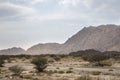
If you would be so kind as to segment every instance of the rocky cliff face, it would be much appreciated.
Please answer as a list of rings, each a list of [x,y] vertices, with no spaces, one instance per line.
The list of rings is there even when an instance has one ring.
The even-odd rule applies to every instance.
[[[16,55],[21,54],[25,54],[25,50],[21,48],[18,48],[14,47],[12,48],[1,50],[0,51],[0,55]]]

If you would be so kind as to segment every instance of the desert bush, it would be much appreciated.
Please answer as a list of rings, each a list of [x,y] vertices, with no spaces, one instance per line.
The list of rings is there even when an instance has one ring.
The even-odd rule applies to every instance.
[[[60,71],[57,73],[63,74],[64,72],[65,71]]]
[[[0,68],[0,74],[2,72]]]
[[[58,66],[56,69],[60,69]]]
[[[57,70],[54,70],[54,73],[57,73]]]
[[[3,67],[4,61],[4,59],[0,59],[0,67]]]
[[[73,70],[72,66],[71,68],[70,66],[69,70]]]
[[[94,71],[93,70],[92,75],[100,75],[102,73],[99,71]]]
[[[82,57],[82,59],[83,59],[90,62],[97,62],[105,60],[112,58],[117,59],[115,60],[119,60],[120,58],[120,52],[114,51],[109,51],[101,52],[93,49],[89,49],[87,50],[83,50],[75,52],[72,52],[68,55],[75,57]]]
[[[83,76],[79,77],[76,79],[74,80],[92,80],[92,78],[88,75],[81,75]]]
[[[17,65],[14,66],[10,67],[9,68],[10,72],[11,71],[16,75],[20,75],[22,71],[23,73],[24,69],[21,67]]]
[[[109,71],[115,71],[113,69],[109,69]]]
[[[120,55],[116,56],[112,57],[116,60],[120,60]]]
[[[48,62],[50,63],[54,63],[54,60],[49,60]]]
[[[72,56],[76,57],[80,57],[84,60],[91,62],[97,62],[109,59],[109,58],[112,56],[107,53],[106,54],[103,52],[98,51],[91,49],[90,50],[86,50],[75,52],[70,53],[69,55]]]
[[[101,61],[97,63],[97,66],[102,66],[100,67],[108,66],[112,66],[112,63],[110,62],[105,61]]]
[[[87,55],[83,55],[82,58],[87,61],[92,62],[97,62],[109,59],[109,56],[101,54],[89,54]]]
[[[43,72],[44,70],[47,66],[47,59],[42,57],[37,57],[33,59],[31,63],[32,63],[37,66],[35,67],[38,71],[39,72]]]
[[[55,56],[57,55],[53,54],[48,55],[53,58],[53,57],[57,57]]]
[[[3,61],[8,60],[9,60],[9,56],[5,55],[0,55],[0,67],[3,67],[3,65],[5,62]]]
[[[73,73],[73,71],[69,70],[67,71],[65,72],[67,73]]]

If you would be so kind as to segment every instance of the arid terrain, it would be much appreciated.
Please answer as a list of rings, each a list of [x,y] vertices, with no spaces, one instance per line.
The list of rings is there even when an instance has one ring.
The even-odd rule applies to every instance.
[[[0,80],[120,80],[120,0],[0,0]]]
[[[9,58],[6,58],[6,56],[1,56],[4,57],[5,57],[3,66],[1,67],[0,68],[0,80],[120,80],[120,59],[111,58],[102,61],[106,62],[108,63],[103,63],[102,62],[103,66],[95,66],[96,62],[92,62],[85,60],[81,57],[79,56],[61,55],[38,55],[41,56],[47,59],[47,66],[44,70],[43,72],[39,72],[35,69],[35,65],[31,63],[32,59],[37,57],[39,56],[17,55],[19,56],[9,56]],[[18,74],[15,74],[16,73]]]

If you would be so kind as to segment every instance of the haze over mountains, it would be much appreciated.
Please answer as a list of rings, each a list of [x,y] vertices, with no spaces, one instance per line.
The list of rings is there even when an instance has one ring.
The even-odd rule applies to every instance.
[[[26,51],[25,50],[21,48],[14,47],[12,48],[1,50],[0,49],[0,54],[9,55],[13,55],[18,54],[16,55],[25,54]]]
[[[26,51],[20,48],[18,50],[18,48],[2,50],[1,49],[0,54],[20,54],[24,53],[29,54],[34,54],[32,55],[37,54],[66,54],[72,52],[78,51],[80,50],[93,49],[101,51],[120,51],[120,26],[116,25],[101,25],[97,27],[92,26],[83,28],[83,29],[76,34],[74,35],[70,38],[64,43],[62,44],[54,43],[38,44],[33,46]]]

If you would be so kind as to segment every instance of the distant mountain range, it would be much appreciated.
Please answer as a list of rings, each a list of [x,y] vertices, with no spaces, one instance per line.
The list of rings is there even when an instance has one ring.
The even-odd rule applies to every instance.
[[[35,55],[33,54],[67,54],[71,52],[79,51],[80,50],[93,49],[101,51],[120,51],[120,26],[116,25],[99,25],[101,26],[93,27],[95,26],[86,27],[81,30],[76,34],[74,35],[66,41],[66,42],[62,44],[54,43],[38,44],[33,46],[26,51],[20,48],[14,48],[2,50],[1,49],[0,54],[21,54],[23,53]]]
[[[14,47],[12,48],[0,50],[0,55],[4,55],[2,54],[7,55],[16,55],[17,53],[17,55],[21,54],[25,54],[26,51],[25,50],[21,48]]]

